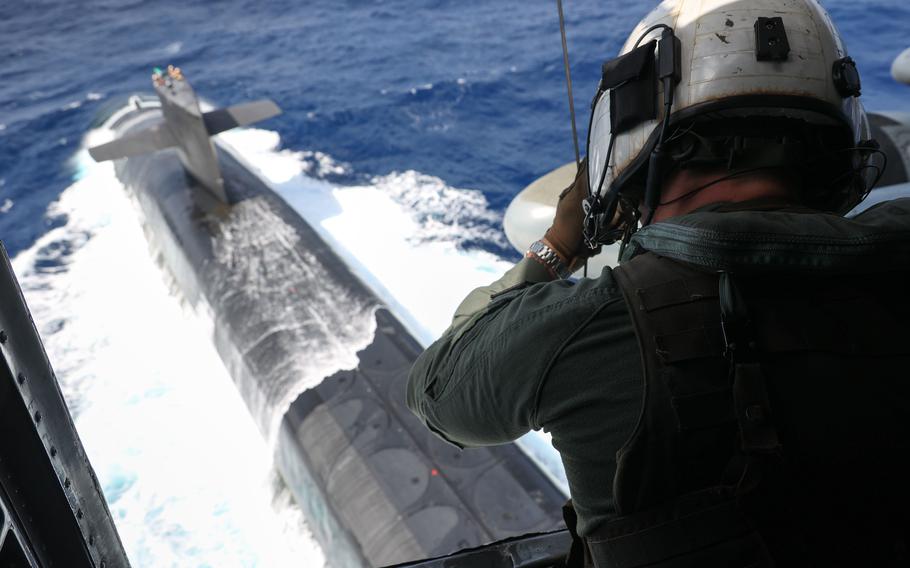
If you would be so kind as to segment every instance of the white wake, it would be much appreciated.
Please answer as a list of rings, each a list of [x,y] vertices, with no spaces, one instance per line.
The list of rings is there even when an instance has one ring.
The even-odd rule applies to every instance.
[[[114,174],[112,164],[94,164],[83,150],[73,159],[78,178],[50,209],[68,216],[66,224],[49,232],[12,262],[77,425],[77,429],[100,480],[129,558],[135,567],[190,566],[321,566],[325,560],[296,507],[289,505],[287,495],[275,496],[271,454],[212,344],[210,324],[183,305],[150,255],[135,207]]]

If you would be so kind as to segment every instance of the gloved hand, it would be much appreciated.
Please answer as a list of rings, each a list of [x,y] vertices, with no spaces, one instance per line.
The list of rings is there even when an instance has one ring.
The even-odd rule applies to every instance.
[[[560,194],[555,216],[552,224],[545,234],[543,241],[560,256],[565,265],[573,272],[581,267],[586,259],[598,253],[600,249],[589,249],[584,242],[583,224],[585,215],[582,204],[583,200],[588,197],[588,179],[587,158],[585,158],[579,168],[573,183]]]

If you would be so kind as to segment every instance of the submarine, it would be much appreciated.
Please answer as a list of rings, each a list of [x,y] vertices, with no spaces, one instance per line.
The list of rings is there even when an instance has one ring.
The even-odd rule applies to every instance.
[[[156,97],[134,96],[105,120],[104,127],[115,139],[88,149],[95,161],[113,160],[116,174],[138,205],[150,249],[190,305],[213,319],[213,342],[254,418],[274,449],[274,465],[304,513],[331,566],[356,568],[391,565],[438,557],[529,534],[544,534],[563,529],[564,492],[521,450],[513,444],[463,451],[438,438],[404,406],[407,371],[423,348],[405,326],[353,272],[305,220],[233,153],[211,137],[217,133],[278,115],[280,108],[267,99],[204,112],[183,71],[156,69],[151,79]]]

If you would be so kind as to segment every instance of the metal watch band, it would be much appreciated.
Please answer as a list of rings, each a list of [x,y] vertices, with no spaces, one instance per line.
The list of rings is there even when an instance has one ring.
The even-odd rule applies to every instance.
[[[561,279],[567,279],[571,277],[571,272],[568,268],[562,261],[557,253],[543,242],[540,239],[531,245],[528,250],[528,255],[533,255],[549,268],[554,275]]]

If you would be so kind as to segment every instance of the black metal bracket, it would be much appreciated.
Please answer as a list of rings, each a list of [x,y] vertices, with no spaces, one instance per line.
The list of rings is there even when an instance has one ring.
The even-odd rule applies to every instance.
[[[788,59],[790,48],[789,43],[783,21],[781,17],[759,17],[754,25],[755,33],[755,45],[756,59],[759,61],[784,61]]]
[[[836,88],[839,94],[844,98],[851,97],[858,97],[861,93],[861,80],[854,60],[848,56],[834,62],[832,72],[832,77]]]

